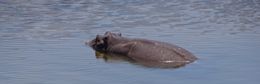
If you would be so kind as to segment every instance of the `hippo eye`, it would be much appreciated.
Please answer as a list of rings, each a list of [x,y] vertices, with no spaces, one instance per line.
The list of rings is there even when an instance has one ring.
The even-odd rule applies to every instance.
[[[103,40],[106,41],[108,40],[108,37],[104,37]]]
[[[98,39],[96,39],[95,42],[98,43],[101,41]]]
[[[118,33],[118,36],[122,36],[122,34],[120,33]]]

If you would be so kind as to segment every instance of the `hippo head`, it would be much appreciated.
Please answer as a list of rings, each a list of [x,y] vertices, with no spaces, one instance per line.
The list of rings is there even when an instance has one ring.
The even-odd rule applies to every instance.
[[[95,50],[101,52],[106,52],[108,47],[114,45],[116,43],[116,39],[120,37],[121,37],[121,33],[117,33],[107,32],[103,35],[96,35],[96,38],[86,43],[88,45],[94,49]]]

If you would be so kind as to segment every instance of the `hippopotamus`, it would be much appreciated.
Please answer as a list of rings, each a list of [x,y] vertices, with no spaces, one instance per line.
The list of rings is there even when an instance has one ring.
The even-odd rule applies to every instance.
[[[96,35],[96,38],[86,43],[88,45],[92,48],[97,52],[105,53],[107,56],[112,55],[121,56],[126,57],[143,65],[149,66],[153,66],[153,65],[161,67],[167,66],[165,67],[178,67],[192,62],[196,60],[198,58],[195,56],[190,52],[176,45],[164,42],[139,38],[131,38],[123,37],[121,33],[115,33],[107,31],[104,35]]]

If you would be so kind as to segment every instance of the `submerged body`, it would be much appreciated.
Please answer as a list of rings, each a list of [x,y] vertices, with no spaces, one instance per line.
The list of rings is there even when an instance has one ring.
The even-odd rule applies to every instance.
[[[123,37],[119,34],[108,32],[107,32],[103,35],[97,35],[97,37],[93,40],[89,42],[88,41],[88,45],[98,52],[110,53],[117,54],[121,55],[126,56],[138,62],[147,63],[181,63],[186,64],[194,61],[197,59],[193,54],[182,48],[175,45],[163,42],[156,41],[152,40],[142,39],[134,39]]]

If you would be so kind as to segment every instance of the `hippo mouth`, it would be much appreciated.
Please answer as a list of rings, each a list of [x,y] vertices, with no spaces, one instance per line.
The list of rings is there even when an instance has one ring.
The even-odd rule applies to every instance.
[[[89,46],[95,50],[101,52],[105,52],[106,50],[106,45],[104,44],[98,44],[94,41],[96,40],[90,40],[92,41],[87,41],[86,40],[85,45]]]

